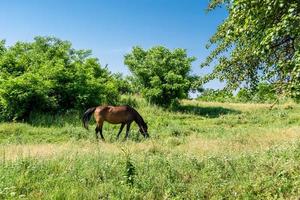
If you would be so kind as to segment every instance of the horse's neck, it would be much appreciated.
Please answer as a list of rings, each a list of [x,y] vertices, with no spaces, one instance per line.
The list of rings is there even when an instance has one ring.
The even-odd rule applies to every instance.
[[[135,121],[138,125],[142,125],[143,122],[144,124],[144,121],[140,114],[136,112],[136,117]]]

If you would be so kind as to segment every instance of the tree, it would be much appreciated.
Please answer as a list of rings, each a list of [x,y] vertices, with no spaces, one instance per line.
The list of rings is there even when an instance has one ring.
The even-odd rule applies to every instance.
[[[202,79],[203,83],[213,79],[226,80],[227,88],[232,90],[245,85],[251,88],[255,88],[259,82],[267,82],[273,84],[276,89],[277,93],[300,99],[300,0],[211,0],[209,10],[212,10],[217,7],[225,5],[228,9],[229,15],[225,21],[219,26],[215,35],[211,38],[207,47],[214,46],[213,50],[201,67],[209,66],[214,60],[217,63],[212,73],[206,76]]]
[[[170,105],[173,100],[187,97],[190,90],[193,86],[194,77],[190,76],[191,64],[195,59],[194,57],[188,57],[185,49],[175,49],[172,51],[162,46],[158,46],[147,50],[145,50],[139,47],[134,47],[130,54],[125,55],[125,63],[134,76],[143,88],[142,93],[150,102],[161,105],[166,106]]]
[[[102,68],[100,64],[96,58],[91,57],[91,51],[87,50],[74,50],[70,42],[51,37],[36,37],[33,43],[23,42],[18,42],[14,45],[8,48],[4,48],[4,43],[0,44],[0,119],[6,120],[27,118],[31,112],[59,112],[71,109],[81,109],[104,102],[115,102],[118,97],[117,88],[110,73],[106,68]]]
[[[125,76],[125,77],[120,73],[117,73],[113,74],[113,76],[116,82],[116,84],[118,88],[119,93],[122,94],[130,94],[134,93],[135,90],[134,87],[133,83],[131,81],[129,76]]]

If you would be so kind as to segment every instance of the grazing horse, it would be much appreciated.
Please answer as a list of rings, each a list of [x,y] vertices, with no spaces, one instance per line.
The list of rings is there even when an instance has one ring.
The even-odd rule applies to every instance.
[[[150,136],[147,132],[148,127],[147,126],[140,114],[133,108],[127,105],[123,106],[101,106],[90,108],[83,113],[82,121],[85,128],[88,129],[88,123],[93,113],[96,121],[96,128],[95,130],[96,134],[96,138],[98,139],[98,132],[100,132],[101,139],[104,140],[104,138],[102,133],[102,129],[104,121],[106,121],[113,124],[121,124],[121,126],[119,131],[117,135],[117,139],[118,139],[125,125],[127,125],[126,135],[125,138],[127,139],[129,134],[130,126],[133,121],[135,121],[139,127],[140,132],[145,138]]]

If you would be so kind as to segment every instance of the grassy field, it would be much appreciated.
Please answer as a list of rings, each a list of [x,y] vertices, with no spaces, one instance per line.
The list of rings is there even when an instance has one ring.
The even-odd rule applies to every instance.
[[[236,199],[271,199],[275,198],[296,199],[300,198],[300,105],[289,103],[279,105],[270,111],[268,104],[238,104],[201,102],[190,100],[184,100],[177,108],[172,111],[149,105],[139,97],[123,100],[136,107],[148,123],[150,139],[145,140],[139,135],[137,125],[132,126],[130,137],[128,141],[116,141],[115,136],[120,126],[104,124],[104,135],[106,142],[95,142],[93,121],[88,132],[83,128],[79,119],[79,113],[73,111],[62,116],[51,116],[39,115],[31,116],[30,123],[0,123],[0,199],[184,199],[219,199],[223,198]]]

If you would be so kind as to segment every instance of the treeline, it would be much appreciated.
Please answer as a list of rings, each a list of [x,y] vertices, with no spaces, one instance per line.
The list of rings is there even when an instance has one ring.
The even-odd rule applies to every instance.
[[[36,37],[33,42],[18,42],[14,45],[10,47],[5,47],[5,41],[1,41],[0,46],[0,120],[27,119],[32,112],[53,113],[64,112],[71,109],[81,110],[93,106],[101,104],[118,104],[120,99],[120,94],[127,93],[141,93],[149,102],[164,106],[168,106],[175,100],[187,97],[190,89],[197,89],[196,80],[196,76],[190,76],[191,64],[196,58],[188,57],[184,49],[176,49],[172,51],[164,47],[160,46],[145,50],[139,47],[134,47],[131,53],[125,56],[125,63],[129,68],[133,76],[129,77],[123,77],[122,74],[113,74],[105,67],[100,64],[99,60],[91,55],[91,51],[87,50],[77,50],[73,48],[70,42],[61,40],[53,37]]]
[[[238,91],[234,92],[222,89],[203,89],[200,94],[197,98],[198,100],[214,102],[239,102],[246,103],[244,102],[263,103],[273,103],[280,98],[277,94],[275,88],[272,84],[266,83],[260,83],[254,88],[242,88]]]
[[[132,75],[125,77],[121,73],[113,74],[107,68],[102,66],[97,58],[93,57],[90,50],[75,50],[70,42],[51,37],[36,37],[33,42],[18,42],[10,47],[6,47],[5,41],[0,41],[0,120],[11,120],[28,119],[32,113],[62,113],[72,109],[81,111],[87,108],[101,104],[120,104],[120,94],[140,94],[151,103],[164,107],[177,106],[180,99],[188,98],[189,93],[197,91],[200,93],[198,99],[207,101],[236,102],[271,102],[277,99],[278,90],[273,84],[259,83],[256,87],[242,88],[235,94],[229,90],[223,90],[203,89],[201,83],[201,77],[191,74],[191,66],[195,58],[187,55],[186,50],[180,48],[172,50],[159,46],[146,50],[140,47],[133,47],[132,52],[124,56],[124,63],[129,69]]]

